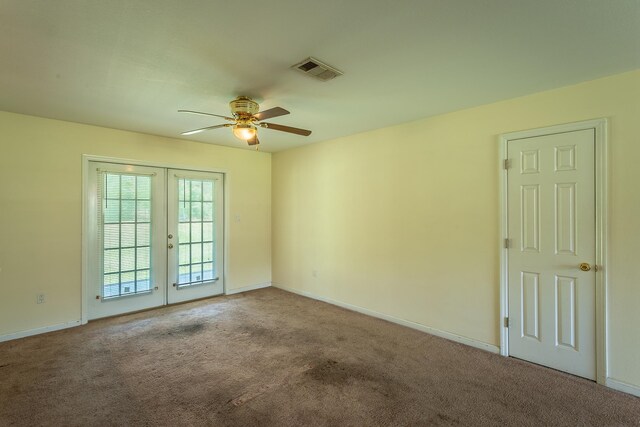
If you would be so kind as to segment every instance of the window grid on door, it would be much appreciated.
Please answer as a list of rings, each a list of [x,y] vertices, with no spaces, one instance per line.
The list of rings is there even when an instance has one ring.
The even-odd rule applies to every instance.
[[[107,299],[136,294],[150,292],[151,288],[150,266],[151,246],[151,176],[147,175],[126,174],[110,172],[103,172],[100,182],[101,188],[99,199],[101,205],[99,226],[102,245],[102,280],[103,298]]]
[[[178,273],[177,288],[200,284],[217,279],[214,275],[216,271],[214,249],[216,240],[214,219],[215,215],[214,200],[214,180],[178,178]]]

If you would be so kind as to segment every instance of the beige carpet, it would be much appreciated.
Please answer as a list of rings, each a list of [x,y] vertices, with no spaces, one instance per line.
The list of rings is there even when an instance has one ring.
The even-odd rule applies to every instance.
[[[601,426],[640,425],[640,400],[575,377],[513,359],[509,359],[275,289],[265,289],[241,295],[217,298],[90,323],[86,326],[0,344],[0,425],[30,426],[153,425],[181,426],[192,425],[327,425],[344,426],[402,425],[588,425]]]

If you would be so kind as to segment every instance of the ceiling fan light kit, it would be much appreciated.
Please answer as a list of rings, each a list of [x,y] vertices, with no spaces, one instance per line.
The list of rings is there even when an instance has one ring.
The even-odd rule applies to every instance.
[[[238,124],[233,126],[233,133],[235,137],[241,140],[248,140],[252,138],[256,135],[257,131],[256,127],[252,125],[248,124]]]
[[[233,117],[224,116],[215,114],[190,110],[178,110],[178,112],[212,116],[222,118],[233,123],[228,123],[201,128],[183,132],[182,135],[191,135],[208,130],[226,127],[232,127],[233,134],[237,138],[246,141],[251,146],[260,144],[257,135],[257,128],[259,127],[306,136],[310,135],[311,131],[303,129],[270,123],[262,122],[262,120],[289,114],[290,112],[280,107],[275,107],[260,112],[258,103],[245,96],[240,96],[228,103]]]

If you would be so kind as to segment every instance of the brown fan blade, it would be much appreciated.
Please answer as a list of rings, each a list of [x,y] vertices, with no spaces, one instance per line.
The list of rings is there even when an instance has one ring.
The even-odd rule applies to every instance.
[[[285,115],[290,113],[289,111],[280,107],[276,107],[269,109],[258,113],[252,116],[258,120],[264,120],[276,117]]]
[[[211,113],[201,112],[189,110],[178,110],[178,112],[185,113],[189,113],[203,115],[218,117],[223,118],[227,120],[235,122],[235,119],[230,117],[215,114]]]
[[[257,134],[252,138],[247,140],[248,145],[251,146],[257,145],[259,144],[259,140],[258,139]]]
[[[308,130],[292,127],[281,125],[270,123],[261,123],[261,125],[265,125],[266,128],[295,134],[306,136],[310,135],[312,132]]]
[[[181,135],[185,136],[194,134],[213,129],[231,126],[230,124],[222,124],[220,125],[216,125],[197,129],[188,131],[181,133]]]

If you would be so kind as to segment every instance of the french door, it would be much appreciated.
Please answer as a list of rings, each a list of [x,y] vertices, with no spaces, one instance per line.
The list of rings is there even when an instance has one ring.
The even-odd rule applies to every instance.
[[[224,292],[223,273],[223,175],[219,174],[111,163],[89,162],[89,180],[87,188],[88,291],[87,310],[89,320],[220,294]]]
[[[195,299],[223,293],[223,283],[221,274],[223,246],[222,174],[175,170],[168,170],[168,274],[170,286],[168,286],[168,302],[172,303]]]

